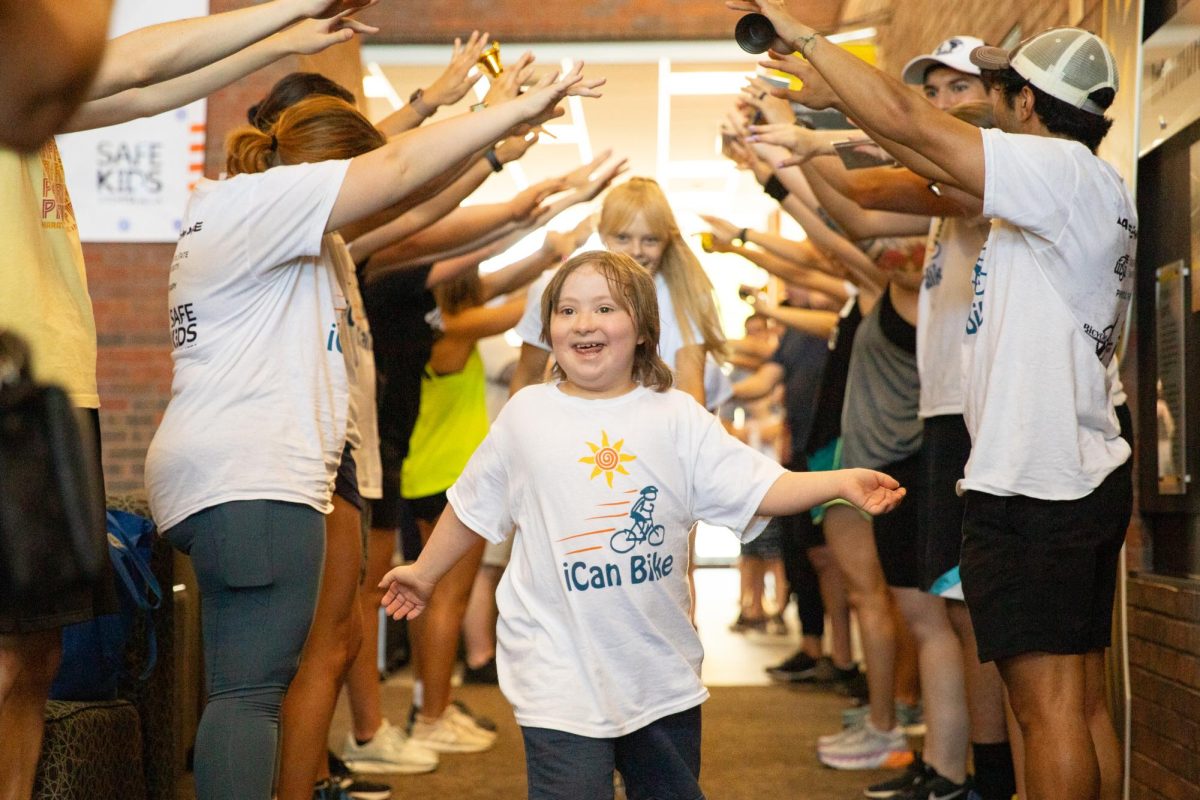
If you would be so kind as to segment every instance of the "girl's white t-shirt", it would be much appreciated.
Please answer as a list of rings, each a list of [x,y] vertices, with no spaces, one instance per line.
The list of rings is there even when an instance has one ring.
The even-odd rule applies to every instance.
[[[659,355],[673,372],[677,369],[675,361],[678,352],[686,343],[676,315],[665,278],[659,273],[654,275],[660,322]],[[527,290],[525,310],[514,331],[523,342],[549,351],[551,347],[542,338],[541,304],[543,295],[554,273],[548,271],[534,281]],[[732,383],[711,354],[706,355],[704,379],[706,406],[709,410],[715,410],[733,397]],[[690,343],[702,343],[701,333],[692,325]]]
[[[972,438],[972,452],[960,487],[1000,495],[1016,494],[1048,500],[1070,500],[1086,496],[1130,456],[1130,447],[1119,435],[1109,368],[1132,292],[1137,220],[1133,202],[1118,172],[1077,142],[1052,137],[1010,134],[990,129],[982,131],[986,174],[983,214],[993,219],[988,241],[973,272],[973,299],[966,321],[963,357],[965,376],[964,417]]]
[[[512,557],[498,589],[497,662],[501,687],[522,726],[544,727],[590,737],[617,737],[704,702],[708,694],[699,677],[703,650],[689,616],[688,531],[698,519],[731,529],[744,542],[756,536],[767,521],[754,515],[770,486],[784,473],[779,464],[728,435],[718,420],[681,391],[654,392],[640,386],[618,398],[591,400],[568,396],[554,383],[529,386],[510,399],[447,497],[462,522],[492,543],[503,541],[516,526]]]
[[[920,380],[919,417],[926,418],[941,415],[961,415],[963,406],[963,384],[962,353],[965,321],[973,298],[973,268],[989,233],[989,222],[985,217],[963,218],[935,218],[931,223],[918,302],[917,361]]]
[[[269,499],[306,504],[328,514],[333,481],[346,437],[348,390],[345,360],[337,345],[336,278],[329,260],[321,258],[324,229],[348,167],[348,160],[278,167],[219,181],[202,180],[191,195],[169,277],[169,309],[174,368],[171,399],[148,451],[145,477],[153,516],[162,530],[207,507],[236,500]]]

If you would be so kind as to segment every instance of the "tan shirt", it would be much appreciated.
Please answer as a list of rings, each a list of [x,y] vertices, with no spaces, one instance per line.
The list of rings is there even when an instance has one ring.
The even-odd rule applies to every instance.
[[[96,330],[74,212],[66,186],[61,159],[53,139],[38,153],[23,155],[0,148],[0,326],[22,336],[31,346],[35,379],[56,384],[66,388],[77,407],[99,408],[96,378]]]

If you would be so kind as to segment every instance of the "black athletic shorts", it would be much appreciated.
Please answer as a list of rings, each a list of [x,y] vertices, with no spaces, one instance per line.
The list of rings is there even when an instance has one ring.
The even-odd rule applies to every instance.
[[[900,461],[880,467],[879,470],[895,478],[907,491],[905,498],[894,511],[873,518],[874,535],[880,563],[888,585],[897,588],[916,588],[918,584],[918,530],[919,520],[918,507],[923,502],[925,491],[921,466],[921,454],[919,452]]]
[[[981,662],[992,661],[1031,652],[1081,654],[1104,649],[1110,644],[1113,604],[1119,557],[1132,511],[1132,458],[1112,472],[1092,493],[1074,501],[1051,501],[1019,496],[999,496],[973,491],[967,492],[961,567],[963,589],[976,634]],[[1131,421],[1127,407],[1116,409],[1126,439]]]
[[[962,477],[971,448],[971,441],[963,416],[950,414],[931,417],[924,420],[922,456],[922,469],[925,486],[923,501],[919,505],[918,548],[920,589],[940,595],[943,587],[957,586],[962,542],[962,523],[966,500],[957,493],[957,483]]]
[[[364,507],[364,499],[359,492],[358,485],[356,463],[349,444],[345,444],[335,479],[334,494],[341,497],[355,507],[358,511],[362,512]]]
[[[386,439],[380,439],[380,450],[382,473],[382,499],[369,501],[371,528],[378,530],[390,530],[398,532],[401,555],[407,563],[418,558],[421,548],[420,535],[408,505],[401,495],[401,475],[403,456],[395,444]]]

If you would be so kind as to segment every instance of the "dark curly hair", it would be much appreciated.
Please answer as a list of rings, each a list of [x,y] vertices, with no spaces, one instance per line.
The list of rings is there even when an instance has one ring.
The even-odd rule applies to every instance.
[[[1110,118],[1080,109],[1054,97],[1036,87],[1010,66],[1004,70],[996,71],[985,70],[983,74],[985,85],[1001,90],[1008,108],[1015,109],[1015,99],[1023,87],[1028,86],[1034,95],[1034,111],[1048,131],[1083,143],[1090,151],[1095,152],[1113,124]],[[1105,87],[1092,93],[1089,97],[1102,108],[1108,108],[1115,97],[1115,90]]]

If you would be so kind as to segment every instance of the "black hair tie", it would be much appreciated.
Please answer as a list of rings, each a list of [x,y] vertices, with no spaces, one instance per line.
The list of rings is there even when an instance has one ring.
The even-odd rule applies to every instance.
[[[271,136],[271,142],[270,147],[271,151],[276,151],[278,147],[278,141],[276,136],[273,133]]]

